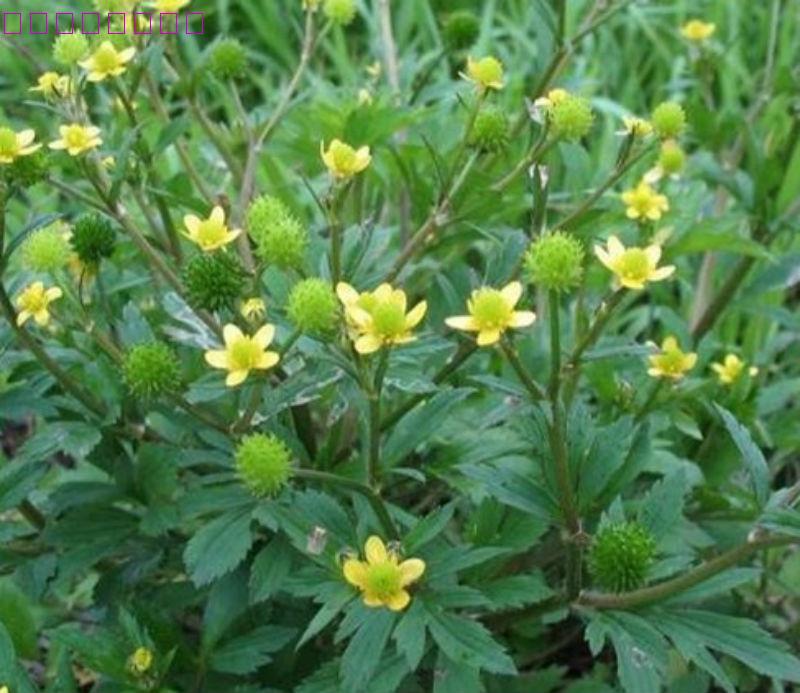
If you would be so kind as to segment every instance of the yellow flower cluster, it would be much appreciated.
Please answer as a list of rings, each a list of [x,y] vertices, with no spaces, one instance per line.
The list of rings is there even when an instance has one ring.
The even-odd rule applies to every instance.
[[[227,387],[234,387],[244,382],[252,370],[267,370],[279,363],[279,355],[275,352],[267,350],[275,335],[275,326],[270,324],[264,325],[251,336],[245,335],[240,328],[233,324],[226,324],[223,329],[224,349],[205,351],[205,360],[212,367],[228,371],[226,382]]]
[[[682,379],[695,365],[697,360],[697,354],[682,351],[675,337],[669,335],[662,343],[659,353],[654,354],[649,357],[650,367],[647,372],[651,377],[669,379],[675,381]]]
[[[194,215],[187,215],[183,218],[186,230],[181,233],[199,247],[203,252],[211,252],[227,245],[232,242],[242,233],[241,229],[229,229],[226,224],[224,210],[219,206],[214,206],[208,218],[203,220]]]

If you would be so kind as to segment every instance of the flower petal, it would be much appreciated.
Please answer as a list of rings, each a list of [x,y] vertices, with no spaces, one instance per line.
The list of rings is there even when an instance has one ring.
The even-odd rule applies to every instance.
[[[411,329],[418,325],[425,316],[427,309],[427,305],[426,301],[420,301],[406,316],[405,323],[406,329]]]
[[[224,224],[225,218],[224,210],[221,206],[217,205],[212,210],[210,215],[209,220],[217,224]]]
[[[382,342],[377,336],[370,334],[360,335],[355,342],[354,347],[357,352],[364,355],[373,353],[381,348]]]
[[[184,224],[192,236],[196,235],[198,231],[201,221],[197,216],[193,215],[185,215],[184,220]]]
[[[400,590],[386,600],[386,606],[393,611],[401,611],[410,603],[410,594],[405,590]]]
[[[279,362],[280,358],[278,353],[270,351],[265,351],[259,358],[255,366],[256,369],[262,370],[266,370],[273,367]]]
[[[668,278],[673,275],[676,269],[674,265],[669,265],[657,269],[651,273],[649,277],[649,281],[659,281]]]
[[[209,350],[204,353],[205,360],[211,367],[222,369],[227,369],[229,363],[227,350]]]
[[[608,252],[612,260],[621,255],[625,252],[625,248],[619,239],[619,238],[614,235],[612,235],[608,238],[607,245]]]
[[[480,331],[473,317],[468,315],[462,316],[453,316],[445,319],[445,324],[454,329],[469,331]]]
[[[372,565],[385,563],[388,559],[388,553],[385,545],[381,538],[376,535],[372,535],[367,540],[364,547],[365,555],[368,563]]]
[[[265,324],[252,337],[253,342],[258,345],[259,348],[264,349],[271,343],[274,338],[275,332],[275,326],[271,324]]]
[[[420,559],[414,558],[403,561],[399,566],[401,574],[401,583],[404,587],[420,578],[424,572],[426,567],[425,562]]]
[[[359,293],[349,284],[345,282],[339,282],[336,286],[336,293],[343,305],[348,306],[359,301]]]
[[[504,287],[500,292],[503,298],[512,309],[517,303],[522,295],[523,289],[521,282],[517,281],[513,281]]]
[[[365,583],[367,564],[359,560],[350,558],[344,561],[343,568],[343,573],[346,580],[351,584],[359,588],[363,588]]]
[[[644,250],[645,255],[653,267],[656,267],[660,259],[662,254],[662,250],[661,246],[654,244],[647,246]]]
[[[495,330],[484,330],[480,331],[477,337],[477,342],[478,346],[488,346],[496,343],[499,341],[502,331],[494,329]]]
[[[236,370],[230,371],[226,379],[226,386],[230,387],[234,387],[242,383],[247,377],[249,373],[249,370]]]
[[[514,328],[519,328],[526,327],[534,323],[536,319],[535,313],[528,311],[515,311],[512,315],[509,325]]]
[[[223,338],[226,346],[230,346],[231,344],[244,339],[244,335],[239,327],[231,323],[227,323],[223,328]]]

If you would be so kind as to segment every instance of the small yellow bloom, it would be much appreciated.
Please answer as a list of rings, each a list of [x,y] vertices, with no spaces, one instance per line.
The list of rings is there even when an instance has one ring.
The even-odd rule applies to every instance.
[[[681,28],[681,34],[688,40],[696,42],[701,42],[707,39],[714,34],[717,26],[713,23],[708,23],[695,19],[687,22]]]
[[[131,654],[128,660],[128,666],[133,673],[140,675],[147,673],[152,666],[154,657],[152,651],[145,647],[139,647]]]
[[[0,687],[0,693],[9,693],[9,691],[8,687],[4,685],[5,686]]]
[[[358,102],[359,106],[368,106],[372,104],[374,100],[372,95],[368,88],[361,88],[358,93]]]
[[[334,178],[343,179],[349,178],[365,170],[371,163],[370,149],[367,145],[356,149],[338,139],[333,139],[326,150],[324,140],[320,145],[321,156],[324,163]]]
[[[622,134],[628,135],[632,135],[637,138],[643,138],[649,136],[653,131],[653,127],[651,123],[645,119],[639,117],[623,116],[623,129]]]
[[[376,60],[370,65],[365,68],[367,73],[371,78],[376,80],[381,76],[382,72],[382,65],[380,61]]]
[[[523,288],[521,282],[513,281],[500,290],[488,287],[484,287],[473,291],[467,302],[467,309],[470,315],[449,317],[445,322],[449,327],[460,330],[477,332],[477,345],[482,346],[496,344],[507,329],[527,327],[537,319],[535,313],[528,311],[515,311],[515,307],[522,295]]]
[[[181,233],[195,243],[205,252],[211,252],[232,242],[242,233],[241,229],[230,229],[226,226],[224,210],[219,206],[215,206],[207,219],[203,220],[194,215],[185,215],[184,224],[187,230]]]
[[[276,365],[279,360],[279,356],[276,352],[268,351],[267,348],[274,338],[275,330],[274,325],[267,324],[262,327],[252,336],[246,336],[235,324],[226,324],[223,329],[223,335],[225,348],[220,350],[210,350],[205,352],[205,360],[211,367],[227,370],[226,385],[232,387],[239,385],[247,378],[251,370],[266,370]]]
[[[42,144],[33,144],[36,135],[32,129],[28,129],[18,132],[18,133],[7,127],[0,127],[0,164],[8,164],[12,163],[19,157],[31,154],[38,150]]]
[[[627,207],[626,212],[627,217],[631,219],[647,219],[655,221],[659,220],[663,214],[669,210],[669,204],[666,196],[659,194],[646,182],[642,180],[637,187],[624,192],[621,197]]]
[[[148,5],[152,7],[159,13],[176,13],[190,4],[190,0],[156,0]]]
[[[76,156],[98,146],[103,142],[100,136],[100,129],[90,125],[86,126],[76,123],[66,125],[59,126],[60,139],[54,141],[49,144],[50,148],[56,150],[62,150],[66,149],[71,156]]]
[[[112,154],[103,158],[100,162],[104,169],[109,170],[114,168],[116,164],[116,159]]]
[[[548,110],[565,100],[570,95],[568,91],[562,88],[554,88],[549,91],[546,96],[539,97],[534,102],[534,106]]]
[[[407,297],[403,290],[395,289],[387,283],[381,284],[372,292],[359,293],[347,283],[341,282],[336,287],[336,293],[343,305],[350,336],[354,343],[355,350],[361,354],[370,354],[385,346],[408,343],[416,339],[411,332],[422,320],[427,310],[427,303],[423,300],[407,313]]]
[[[650,367],[647,372],[651,377],[679,380],[683,378],[685,374],[695,366],[698,356],[694,353],[684,353],[680,348],[675,337],[670,336],[663,340],[660,353],[648,356]]]
[[[502,62],[492,56],[488,56],[478,60],[468,57],[467,62],[466,74],[461,75],[466,79],[474,83],[479,91],[483,92],[490,89],[497,90],[501,90],[504,86],[504,75]]]
[[[28,91],[35,92],[41,92],[45,98],[64,97],[73,91],[73,86],[70,77],[53,71],[48,71],[41,74],[37,81],[37,86],[30,87]]]
[[[343,564],[343,573],[346,580],[362,592],[364,604],[369,607],[387,607],[393,611],[401,611],[410,603],[410,595],[406,588],[422,576],[426,567],[423,560],[415,558],[408,559],[401,562],[396,552],[387,548],[383,541],[378,536],[370,536],[365,543],[364,552],[366,560],[362,561],[355,558],[347,558]]]
[[[16,322],[18,326],[24,325],[32,316],[38,325],[43,326],[50,321],[49,304],[62,296],[62,289],[55,287],[45,288],[42,282],[37,281],[27,287],[17,296],[16,300],[19,311]]]
[[[264,318],[266,311],[265,301],[257,297],[247,299],[243,302],[240,311],[241,315],[248,320],[259,320]]]
[[[86,60],[80,61],[79,65],[88,71],[87,79],[92,82],[100,82],[109,77],[118,76],[125,72],[127,63],[132,59],[136,52],[135,47],[128,47],[118,52],[110,41],[104,41]]]
[[[606,249],[599,245],[595,245],[594,251],[599,260],[610,270],[614,273],[616,280],[620,286],[631,289],[642,289],[647,282],[661,281],[671,276],[676,268],[672,265],[657,267],[662,251],[660,246],[654,244],[643,248],[635,247],[625,248],[616,236],[611,235],[608,240]]]
[[[736,354],[727,354],[722,363],[712,363],[711,368],[717,375],[720,383],[724,385],[732,385],[737,381],[745,369],[745,362],[740,359]],[[749,376],[754,376],[758,374],[758,368],[753,366],[748,369]]]

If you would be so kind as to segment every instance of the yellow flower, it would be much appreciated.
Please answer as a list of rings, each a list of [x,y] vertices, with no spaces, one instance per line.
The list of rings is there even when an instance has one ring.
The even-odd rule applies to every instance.
[[[7,686],[4,686],[0,687],[0,693],[9,693],[9,690]]]
[[[154,0],[149,6],[153,7],[160,13],[177,13],[177,12],[190,4],[190,0]]]
[[[504,88],[503,73],[503,66],[501,62],[492,56],[488,56],[478,60],[468,57],[466,72],[463,77],[475,84],[479,91],[485,91],[489,89],[498,90]]]
[[[42,282],[37,281],[27,287],[17,296],[16,300],[19,311],[16,322],[18,326],[22,326],[29,319],[33,317],[37,324],[43,326],[50,321],[49,304],[62,296],[62,290],[57,287],[45,288]]]
[[[361,88],[358,93],[358,106],[368,106],[372,104],[374,100],[372,95],[368,88]]]
[[[223,335],[225,348],[220,350],[210,350],[205,352],[205,359],[208,364],[215,368],[227,370],[226,385],[232,387],[239,385],[247,378],[251,370],[266,370],[277,364],[280,356],[275,352],[265,350],[274,338],[275,330],[274,325],[267,324],[262,327],[252,336],[246,336],[235,324],[226,324],[223,329]]]
[[[61,150],[66,149],[71,156],[76,156],[91,149],[95,148],[102,143],[102,139],[99,137],[100,129],[90,125],[86,126],[76,123],[66,125],[59,126],[60,139],[54,141],[49,144],[50,149]]]
[[[419,302],[414,308],[407,312],[407,297],[403,290],[395,289],[387,283],[381,284],[372,292],[359,293],[347,283],[341,282],[336,287],[336,293],[344,307],[345,316],[355,350],[361,354],[370,354],[385,346],[408,343],[416,339],[410,332],[422,321],[427,309],[426,301]]]
[[[562,88],[554,88],[549,91],[546,96],[540,97],[534,101],[534,105],[547,110],[551,108],[569,97],[569,92]]]
[[[260,298],[254,297],[248,299],[243,302],[240,311],[241,315],[248,320],[252,320],[261,319],[265,316],[266,308],[265,302]]]
[[[673,264],[658,268],[658,262],[661,256],[661,247],[654,244],[643,248],[635,247],[625,248],[616,236],[611,235],[608,240],[606,249],[596,244],[594,251],[599,260],[610,270],[614,273],[616,280],[620,286],[631,289],[642,289],[647,282],[661,281],[671,276],[675,270]]]
[[[17,133],[10,128],[6,127],[0,127],[0,164],[8,164],[12,163],[19,157],[31,154],[38,150],[42,144],[32,144],[35,137],[35,132],[31,129],[27,129]]]
[[[86,60],[80,61],[79,65],[88,71],[87,79],[92,82],[100,82],[109,77],[118,76],[125,72],[126,64],[132,59],[136,52],[135,47],[128,47],[119,52],[110,41],[104,41]]]
[[[642,180],[637,187],[624,192],[621,197],[627,207],[626,212],[627,217],[631,219],[637,219],[644,218],[655,221],[659,220],[664,212],[669,211],[669,204],[666,196],[659,194],[646,182]]]
[[[521,297],[523,289],[521,282],[513,281],[500,290],[488,287],[484,287],[473,291],[467,302],[467,309],[470,315],[449,317],[445,322],[449,327],[460,330],[477,332],[477,345],[484,346],[495,344],[507,329],[527,327],[535,322],[536,314],[529,311],[515,311],[516,305]]]
[[[214,206],[208,219],[202,220],[194,215],[185,215],[184,224],[187,230],[182,232],[189,239],[196,244],[205,252],[211,252],[232,242],[241,234],[241,229],[230,230],[225,223],[225,213],[221,206]]]
[[[622,134],[629,135],[639,138],[645,138],[653,132],[653,127],[651,123],[645,119],[637,117],[623,116],[623,129]]]
[[[324,163],[334,178],[345,179],[353,176],[365,170],[371,162],[370,148],[366,145],[356,149],[338,139],[333,139],[326,150],[324,140],[320,145],[321,156]]]
[[[152,651],[145,647],[139,647],[131,654],[128,660],[128,667],[136,674],[145,674],[152,666],[154,657]]]
[[[708,23],[695,19],[689,21],[682,26],[680,31],[683,36],[690,41],[699,42],[703,41],[710,37],[716,31],[716,25],[713,23]]]
[[[393,611],[401,611],[410,603],[410,596],[406,588],[421,577],[425,570],[425,563],[421,559],[413,558],[400,562],[399,557],[395,551],[387,549],[383,541],[377,536],[370,536],[364,545],[365,562],[354,558],[347,558],[343,564],[343,573],[346,580],[362,592],[364,604],[369,607],[387,607]]]
[[[647,372],[651,377],[679,380],[696,365],[697,357],[696,353],[684,353],[680,348],[675,337],[670,336],[663,340],[660,353],[648,356],[650,367]]]
[[[722,363],[712,363],[711,368],[718,376],[719,382],[724,385],[731,385],[737,381],[743,372],[746,364],[736,354],[727,354]],[[753,366],[748,369],[749,376],[754,376],[758,374],[758,368]]]
[[[60,97],[66,96],[73,91],[70,77],[53,71],[48,71],[41,74],[37,81],[37,86],[30,87],[28,91],[35,92],[41,92],[45,98]]]

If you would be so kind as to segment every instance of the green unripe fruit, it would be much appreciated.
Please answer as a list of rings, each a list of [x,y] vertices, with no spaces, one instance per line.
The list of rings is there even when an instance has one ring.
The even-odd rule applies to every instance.
[[[207,66],[210,72],[218,79],[225,80],[241,78],[246,74],[248,65],[246,50],[237,39],[227,38],[218,41],[211,47],[207,60]]]
[[[509,141],[509,122],[505,112],[502,108],[493,105],[483,106],[476,117],[470,135],[469,144],[478,149],[485,152],[498,152],[505,148]]]
[[[677,143],[672,140],[666,140],[662,145],[659,157],[658,164],[665,175],[675,175],[681,172],[685,165],[686,159],[686,155],[682,148]]]
[[[656,544],[650,532],[636,521],[607,525],[600,530],[593,540],[589,557],[589,570],[595,583],[603,589],[614,592],[630,591],[643,585],[656,553]]]
[[[475,14],[467,10],[460,10],[450,14],[445,21],[442,30],[442,35],[445,46],[451,50],[456,51],[464,50],[472,46],[478,38],[480,31],[480,21]]]
[[[247,226],[249,234],[256,244],[256,252],[261,259],[282,269],[302,267],[308,242],[308,233],[304,226],[295,218],[284,204],[276,198],[267,195],[257,198],[250,206],[247,213]]]
[[[71,34],[63,34],[58,36],[53,43],[52,53],[55,61],[67,67],[74,65],[86,57],[89,51],[89,40],[81,33],[76,32]]]
[[[48,226],[35,231],[24,241],[21,250],[23,264],[28,269],[35,272],[53,272],[65,266],[69,260],[71,248],[68,238],[69,228],[64,222],[59,220],[54,222]]]
[[[82,262],[91,266],[96,266],[104,258],[110,257],[114,251],[116,234],[110,220],[97,214],[85,214],[78,218],[74,225],[71,240],[72,247]]]
[[[326,17],[333,21],[342,25],[346,25],[352,22],[356,13],[356,7],[355,0],[325,0],[323,7],[323,11]]]
[[[583,97],[572,95],[567,96],[553,104],[549,112],[550,124],[553,135],[559,138],[571,141],[578,141],[587,135],[594,123],[594,115],[588,100]]]
[[[240,263],[231,254],[220,252],[196,255],[184,267],[183,278],[187,290],[189,301],[194,307],[212,311],[231,307],[241,297],[244,287],[245,273]]]
[[[334,331],[339,319],[339,304],[336,296],[328,281],[318,278],[308,278],[297,283],[292,289],[288,299],[287,310],[288,317],[294,326],[302,332],[320,335],[327,335]]]
[[[544,235],[532,243],[525,257],[525,266],[531,282],[549,290],[562,291],[568,290],[580,284],[583,274],[583,266],[584,250],[582,244],[571,235],[560,231],[556,231]]]
[[[124,381],[131,392],[138,397],[144,399],[151,399],[163,394],[179,391],[181,386],[180,369],[180,363],[176,354],[169,346],[161,342],[155,341],[136,345],[125,353],[122,367]]]
[[[0,180],[4,180],[10,185],[14,185],[24,189],[31,187],[47,178],[50,162],[48,154],[41,149],[31,154],[18,157],[10,164],[0,166]]]
[[[235,453],[235,462],[238,473],[243,482],[252,493],[259,497],[274,497],[288,483],[292,472],[290,451],[282,441],[273,435],[257,433],[243,438]]]
[[[651,122],[656,133],[661,139],[673,139],[679,137],[684,131],[686,127],[686,116],[684,110],[681,105],[675,102],[664,102],[655,108],[651,116]]]

